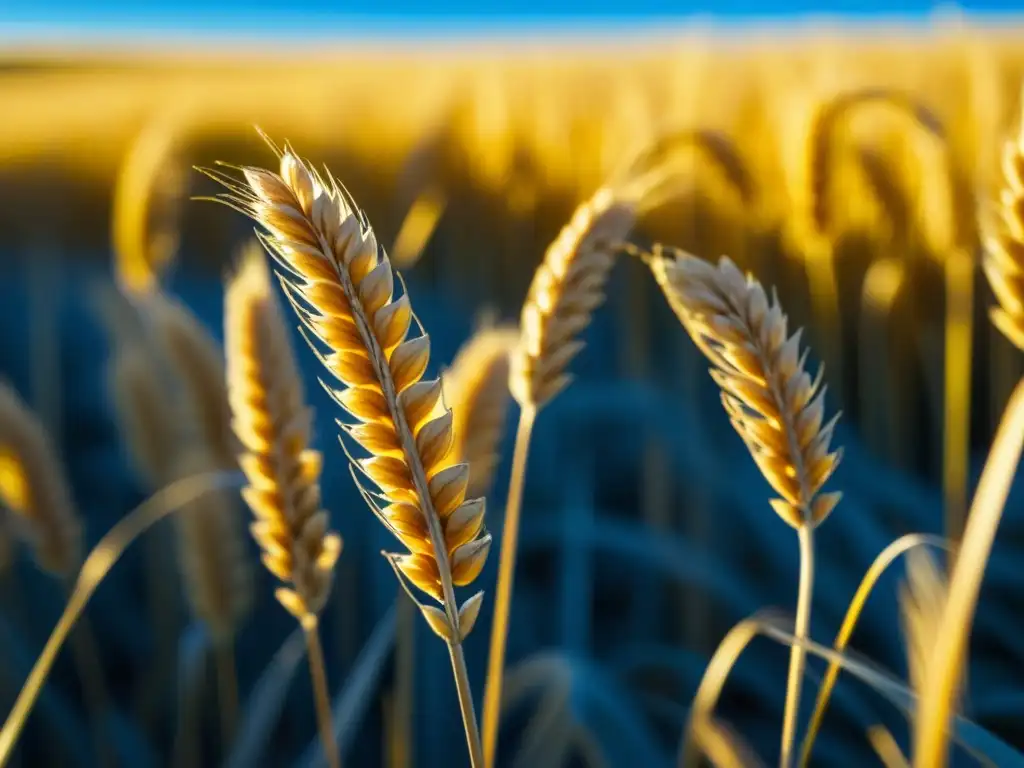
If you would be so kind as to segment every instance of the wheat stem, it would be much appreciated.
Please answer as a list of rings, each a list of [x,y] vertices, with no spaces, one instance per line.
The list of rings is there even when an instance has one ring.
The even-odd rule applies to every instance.
[[[323,654],[318,632],[318,624],[315,616],[310,615],[302,624],[305,634],[319,734],[329,765],[333,768],[341,768],[341,760],[339,748],[333,734],[331,708],[326,679],[326,672]]]
[[[411,754],[414,749],[415,735],[416,632],[417,608],[400,586],[397,597],[397,631],[395,657],[395,679],[393,691],[391,734],[389,741],[389,765],[393,768],[410,768],[412,764]]]
[[[495,605],[490,644],[483,713],[484,725],[484,765],[489,768],[494,765],[497,747],[505,653],[511,607],[520,516],[531,434],[538,410],[532,405],[527,404],[521,409],[515,441],[509,489],[507,499],[499,561],[499,572],[495,596]]]
[[[220,716],[221,738],[222,753],[226,755],[234,741],[237,727],[239,704],[239,698],[237,672],[234,649],[234,637],[230,636],[216,641],[214,649],[218,691],[218,701]]]
[[[471,691],[469,684],[467,668],[461,643],[456,643],[448,641],[448,647],[458,694],[460,709],[464,725],[472,768],[482,768],[484,764],[482,754],[480,734]]]
[[[780,759],[780,765],[786,768],[792,764],[792,751],[796,734],[801,690],[806,659],[806,652],[802,644],[794,644],[791,649],[782,737],[782,749]],[[800,570],[797,608],[795,622],[794,636],[801,640],[807,639],[810,620],[811,600],[813,591],[814,567],[813,526],[804,524],[797,529],[800,552]]]
[[[1024,379],[1015,388],[1006,408],[976,490],[949,583],[948,596],[942,612],[942,620],[928,660],[928,669],[920,694],[920,701],[912,737],[914,767],[946,766],[948,759],[949,723],[966,666],[970,633],[983,575],[1012,482],[1021,459],[1024,430]]]
[[[907,534],[892,542],[878,554],[862,579],[853,598],[850,602],[832,648],[838,654],[844,653],[856,627],[864,607],[881,577],[898,558],[914,548],[924,546],[949,549],[947,541],[939,536],[923,534]],[[798,764],[801,768],[805,768],[809,763],[811,753],[840,670],[840,663],[834,659],[829,661],[828,668],[818,689],[814,710],[802,742]]]

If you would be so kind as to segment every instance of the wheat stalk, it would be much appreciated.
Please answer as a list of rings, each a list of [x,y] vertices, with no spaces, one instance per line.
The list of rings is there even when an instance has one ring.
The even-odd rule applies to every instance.
[[[267,231],[261,238],[281,267],[281,281],[290,302],[312,338],[311,344],[326,369],[344,386],[328,390],[339,406],[356,421],[342,429],[371,455],[353,460],[353,475],[369,507],[409,550],[409,554],[385,554],[403,585],[411,584],[437,601],[442,609],[416,601],[429,625],[448,644],[473,766],[480,765],[479,739],[461,644],[474,625],[482,600],[482,591],[458,606],[454,587],[471,585],[483,568],[492,538],[483,529],[484,501],[465,497],[469,474],[468,466],[451,462],[452,414],[444,405],[439,379],[423,380],[429,360],[429,337],[424,333],[408,339],[413,316],[408,294],[394,296],[394,274],[385,251],[378,244],[369,223],[345,190],[333,179],[327,182],[287,146],[280,156],[279,173],[251,167],[242,168],[243,182],[215,172],[208,173],[230,190],[219,197],[258,222]],[[368,490],[356,476],[357,469],[380,489],[376,494]]]
[[[340,765],[340,753],[331,733],[330,705],[326,695],[326,674],[319,645],[318,615],[327,602],[333,581],[334,567],[343,545],[339,535],[327,532],[328,515],[320,506],[321,453],[310,449],[313,413],[305,404],[301,379],[280,306],[274,295],[269,271],[258,243],[244,251],[239,268],[228,285],[225,297],[225,343],[228,390],[235,433],[244,449],[239,461],[249,483],[242,494],[256,518],[250,529],[261,549],[264,564],[273,575],[289,586],[276,589],[276,598],[300,623],[306,634],[320,735],[332,765]]]
[[[922,768],[943,767],[947,764],[950,718],[960,691],[966,665],[970,634],[982,579],[1011,485],[1019,465],[1024,444],[1024,381],[1018,383],[1006,407],[976,489],[950,578],[936,633],[928,654],[913,731],[913,764]]]
[[[1003,185],[999,195],[997,210],[1000,226],[990,227],[985,237],[983,267],[998,304],[990,310],[991,322],[1019,349],[1024,350],[1024,129],[1017,137],[1006,142],[1001,153]]]
[[[492,767],[496,756],[506,642],[511,606],[522,494],[531,434],[538,411],[571,383],[568,365],[585,345],[578,337],[589,325],[593,312],[604,301],[604,288],[618,245],[627,238],[636,221],[639,203],[651,187],[639,182],[601,187],[591,198],[580,205],[547,250],[534,275],[522,308],[518,343],[512,351],[509,372],[509,389],[521,408],[516,434],[510,482],[506,505],[485,691],[483,736],[485,766]]]
[[[510,354],[519,338],[518,330],[507,327],[482,327],[460,349],[443,378],[444,398],[452,409],[454,437],[453,454],[458,461],[468,464],[471,470],[467,496],[473,498],[486,496],[490,490],[495,470],[500,459],[499,447],[505,431],[507,411],[510,399],[509,382],[509,368]]]
[[[725,256],[715,266],[684,253],[657,248],[649,261],[653,274],[685,328],[713,365],[711,376],[722,390],[722,401],[730,420],[770,485],[781,496],[770,503],[781,518],[797,530],[801,554],[801,571],[794,636],[807,638],[813,582],[813,530],[825,520],[841,498],[841,494],[819,492],[840,461],[842,451],[828,452],[838,414],[826,423],[824,417],[823,367],[813,381],[805,369],[807,351],[800,352],[801,331],[788,335],[787,320],[774,294],[770,301],[760,283],[744,274]],[[795,734],[805,655],[796,645],[792,650],[783,730],[781,765],[789,766]]]
[[[907,649],[910,688],[919,694],[927,677],[930,652],[938,635],[942,613],[948,598],[948,585],[946,577],[940,570],[935,560],[926,550],[914,549],[907,554],[907,582],[901,586],[899,594],[900,612]]]

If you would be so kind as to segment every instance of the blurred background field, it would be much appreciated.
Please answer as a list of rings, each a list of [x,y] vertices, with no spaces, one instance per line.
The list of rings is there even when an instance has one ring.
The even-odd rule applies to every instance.
[[[678,182],[674,196],[642,220],[635,240],[671,243],[710,260],[726,253],[771,286],[828,368],[830,409],[844,411],[835,442],[847,451],[833,484],[845,498],[819,535],[813,636],[829,645],[864,570],[889,542],[908,531],[957,534],[997,420],[1024,369],[1018,353],[988,322],[992,294],[980,270],[980,228],[1000,187],[1000,147],[1017,129],[1024,72],[1024,22],[947,14],[897,23],[787,22],[723,27],[710,21],[639,33],[431,35],[331,42],[330,35],[244,36],[122,39],[116,44],[10,38],[0,55],[0,373],[36,410],[58,445],[90,545],[154,489],[133,468],[108,378],[121,339],[96,307],[144,261],[217,340],[223,339],[223,280],[250,230],[240,216],[192,197],[216,192],[192,165],[273,163],[254,124],[342,179],[391,251],[432,339],[434,368],[446,366],[483,317],[514,321],[543,251],[572,213],[614,170],[666,135]],[[574,370],[578,379],[538,422],[527,480],[507,688],[516,698],[502,729],[502,765],[671,766],[693,694],[713,650],[731,625],[764,606],[793,610],[798,564],[792,535],[766,504],[770,490],[730,427],[707,368],[640,262],[621,259]],[[444,649],[424,628],[395,621],[395,579],[378,552],[392,545],[353,487],[334,433],[335,408],[316,382],[318,364],[295,334],[325,458],[324,500],[346,542],[323,630],[331,688],[344,704],[343,746],[349,765],[454,766],[466,761]],[[110,730],[121,765],[180,765],[181,713],[195,712],[203,765],[219,764],[217,697],[204,630],[185,608],[166,522],[119,564],[87,610],[116,712]],[[1023,497],[1018,487],[1010,497],[985,582],[972,640],[965,714],[1018,749],[1024,749]],[[294,627],[256,568],[256,606],[238,633],[236,654],[243,709],[268,698],[264,670],[281,668],[279,709],[256,732],[242,731],[233,765],[306,765],[316,738],[306,676],[293,643],[275,657]],[[5,569],[0,617],[0,709],[6,710],[64,605],[61,590],[22,553]],[[718,711],[769,764],[775,759],[783,702],[785,648],[758,640],[737,666]],[[66,653],[29,722],[18,757],[23,766],[95,764],[77,676]],[[866,728],[885,722],[906,747],[902,717],[868,687],[843,679],[815,752],[814,765],[872,765]],[[907,669],[896,598],[902,567],[884,577],[851,643],[859,653],[905,678]],[[489,604],[466,650],[478,702],[483,688]],[[512,440],[505,441],[487,525],[499,542]],[[491,597],[498,558],[492,557],[480,581]],[[416,694],[410,712],[401,684],[412,669]]]

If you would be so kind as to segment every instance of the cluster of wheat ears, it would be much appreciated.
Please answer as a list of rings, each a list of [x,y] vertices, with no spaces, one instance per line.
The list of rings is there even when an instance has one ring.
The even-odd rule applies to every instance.
[[[713,712],[731,665],[751,638],[761,633],[791,646],[780,765],[806,764],[840,667],[859,676],[913,710],[913,764],[932,767],[947,763],[951,741],[965,742],[955,714],[980,581],[1024,438],[1024,389],[1018,385],[1003,417],[962,536],[952,543],[925,536],[905,536],[882,553],[863,581],[832,648],[819,646],[808,635],[814,580],[814,532],[837,508],[842,494],[823,490],[842,457],[830,444],[838,415],[828,413],[823,367],[811,374],[800,330],[792,331],[776,295],[726,257],[713,262],[661,244],[639,245],[631,238],[638,219],[673,195],[673,174],[660,159],[665,146],[640,154],[583,203],[548,248],[529,288],[518,325],[482,327],[441,377],[429,377],[430,339],[367,218],[341,183],[267,139],[279,162],[275,169],[227,166],[204,172],[227,190],[216,198],[255,221],[262,247],[247,247],[228,280],[223,354],[182,304],[164,294],[144,270],[98,302],[115,342],[109,377],[136,469],[159,494],[123,520],[83,559],[78,518],[45,431],[9,387],[0,388],[0,523],[32,546],[40,567],[62,578],[68,589],[68,606],[0,731],[0,766],[10,759],[19,734],[66,637],[74,638],[93,715],[100,719],[105,696],[82,615],[87,600],[127,546],[158,520],[174,513],[185,583],[193,611],[209,629],[216,652],[223,735],[229,741],[237,724],[232,645],[252,600],[251,571],[242,546],[242,522],[231,473],[241,469],[250,524],[264,566],[280,583],[275,598],[297,620],[306,639],[322,748],[332,767],[342,763],[334,733],[318,627],[343,547],[322,506],[319,480],[326,459],[310,447],[315,418],[305,399],[282,295],[327,374],[321,382],[339,409],[342,447],[365,505],[395,537],[400,551],[384,553],[407,598],[448,649],[472,766],[492,768],[496,759],[521,510],[532,428],[542,409],[571,384],[570,363],[583,347],[582,335],[604,299],[615,258],[641,258],[684,329],[708,361],[728,418],[776,495],[770,506],[797,533],[801,563],[794,624],[761,614],[735,627],[715,653],[693,703],[679,759],[690,762],[702,753],[718,765],[751,765],[757,758]],[[985,228],[984,268],[998,301],[991,320],[1016,345],[1024,350],[1024,143],[1007,142],[999,223]],[[910,688],[844,654],[861,608],[883,570],[905,552],[912,552],[910,578],[901,597],[911,660]],[[484,512],[510,398],[520,406],[510,482],[501,528],[498,578],[492,602],[476,587],[493,543]],[[462,648],[489,602],[493,615],[482,715],[479,721]],[[800,741],[800,700],[807,653],[823,655],[831,664]],[[742,192],[746,179],[711,133],[702,144]],[[870,734],[881,758],[890,766],[909,764],[887,731]],[[949,577],[918,552],[924,544],[951,549]],[[829,213],[818,206],[807,216],[824,246]],[[835,275],[814,273],[820,296],[835,291]],[[175,749],[195,749],[183,735]]]

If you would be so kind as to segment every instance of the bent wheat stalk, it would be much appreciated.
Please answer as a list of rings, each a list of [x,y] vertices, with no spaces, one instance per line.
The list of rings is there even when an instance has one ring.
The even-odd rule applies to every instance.
[[[339,535],[327,532],[328,516],[320,507],[319,478],[323,457],[310,448],[313,414],[305,404],[301,379],[280,306],[274,295],[268,267],[260,247],[245,250],[239,267],[228,286],[225,298],[225,343],[228,389],[235,432],[244,448],[240,463],[249,483],[242,493],[256,519],[250,528],[262,551],[262,560],[270,572],[289,586],[276,589],[276,598],[300,623],[306,636],[320,736],[331,766],[341,765],[338,747],[331,734],[331,713],[327,696],[326,674],[318,633],[318,616],[328,599],[333,581],[333,569],[343,546]]]
[[[154,525],[206,493],[237,485],[237,473],[216,472],[182,479],[163,488],[126,515],[101,539],[84,560],[70,589],[66,606],[21,689],[0,731],[0,767],[7,765],[26,722],[59,653],[83,613],[90,598],[127,548]]]
[[[819,493],[841,459],[841,451],[828,452],[838,414],[825,424],[823,366],[813,381],[805,369],[807,350],[800,351],[801,331],[788,335],[787,319],[774,295],[770,301],[760,283],[744,274],[725,256],[715,266],[682,252],[658,248],[648,261],[657,281],[689,334],[712,363],[711,376],[722,390],[722,401],[730,420],[768,482],[781,497],[770,501],[774,511],[797,531],[801,556],[801,564],[794,636],[804,641],[809,628],[814,569],[813,530],[825,520],[842,497],[840,493]],[[789,767],[796,730],[806,650],[796,644],[792,647],[782,736],[781,765]]]
[[[604,301],[604,285],[613,264],[615,247],[629,235],[635,222],[641,194],[634,188],[603,187],[579,207],[548,249],[535,274],[522,309],[519,341],[512,353],[508,387],[521,408],[515,440],[510,485],[506,503],[484,703],[484,757],[487,768],[494,765],[497,747],[505,652],[510,617],[521,505],[531,433],[538,411],[571,383],[568,365],[585,345],[578,337],[589,324],[594,310]]]
[[[480,591],[458,606],[454,587],[470,585],[479,575],[490,549],[491,537],[484,529],[484,500],[466,498],[469,467],[451,461],[452,413],[444,406],[439,379],[423,380],[429,360],[429,337],[424,333],[408,339],[413,314],[407,292],[396,299],[392,266],[363,213],[335,179],[325,180],[286,145],[277,173],[253,167],[241,168],[242,181],[214,171],[206,172],[230,191],[218,197],[253,219],[265,229],[260,238],[279,264],[282,287],[311,339],[310,344],[326,369],[343,385],[341,389],[326,388],[338,405],[356,421],[341,429],[371,455],[362,459],[351,458],[354,478],[370,509],[410,552],[384,554],[432,629],[448,644],[472,765],[482,765],[479,736],[462,646],[478,617],[483,595]],[[439,602],[441,609],[417,601],[410,584]],[[357,470],[380,489],[373,493],[358,479]]]

